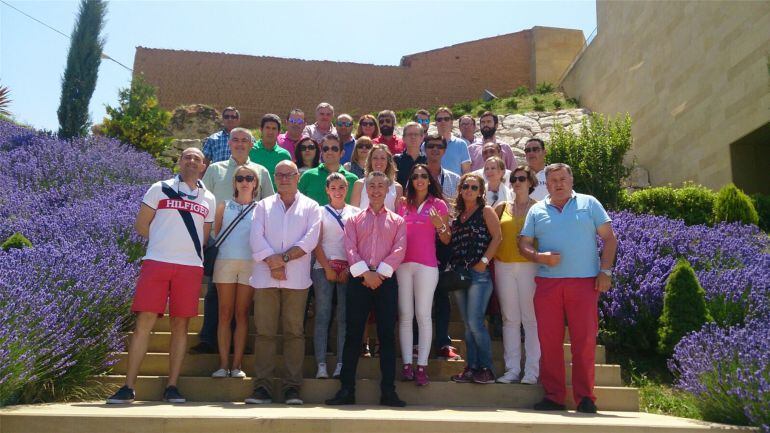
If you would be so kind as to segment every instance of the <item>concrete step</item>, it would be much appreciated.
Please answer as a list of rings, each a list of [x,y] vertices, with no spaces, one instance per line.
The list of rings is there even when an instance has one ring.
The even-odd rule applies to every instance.
[[[170,332],[152,332],[148,348],[148,352],[167,352],[170,340]],[[492,351],[493,359],[503,359],[503,342],[498,340],[492,340]],[[600,363],[606,363],[606,353],[604,345],[597,345],[595,352],[595,362]],[[456,347],[461,356],[465,356],[467,352],[464,340],[452,340],[452,345]],[[306,343],[306,353],[313,354],[313,336],[307,333],[305,337]],[[198,336],[193,333],[188,333],[188,348],[198,344],[199,340]],[[564,344],[565,361],[569,362],[571,359],[571,347],[569,343]],[[332,339],[329,343],[327,351],[332,353],[336,352],[336,339]],[[249,334],[247,341],[247,348],[253,348],[255,334]],[[281,353],[282,347],[281,339],[279,336],[278,353]],[[397,350],[400,352],[397,339]],[[438,348],[432,347],[433,352]]]
[[[499,384],[480,385],[472,384],[459,384],[451,382],[433,382],[425,387],[417,387],[411,382],[397,382],[396,387],[401,398],[411,405],[426,405],[446,407],[525,408],[529,408],[544,397],[541,385]],[[190,401],[240,402],[251,394],[253,386],[252,381],[247,379],[219,379],[183,376],[179,378],[178,385],[181,393]],[[614,387],[596,387],[597,406],[605,410],[638,411],[638,390],[634,388]],[[302,399],[309,404],[322,404],[325,400],[334,396],[340,385],[338,380],[305,379],[300,391]],[[139,376],[135,387],[138,400],[160,401],[168,377],[163,376]],[[379,404],[379,380],[358,379],[356,386],[356,396],[358,404]],[[124,376],[102,376],[95,378],[103,383],[118,386],[124,382]],[[279,380],[274,380],[274,389],[280,389]],[[277,402],[282,400],[282,395],[273,395]],[[567,394],[571,395],[571,387]]]
[[[314,433],[325,432],[348,433],[416,433],[437,432],[480,433],[586,433],[591,432],[614,433],[701,433],[728,430],[732,433],[757,432],[750,427],[728,426],[680,418],[637,412],[620,412],[608,411],[600,405],[600,414],[594,416],[572,412],[545,413],[519,409],[479,408],[451,408],[435,406],[413,406],[397,409],[365,405],[334,407],[307,404],[300,408],[276,404],[261,406],[254,406],[237,403],[206,402],[175,405],[158,402],[143,402],[122,406],[107,406],[99,402],[28,405],[0,408],[0,424],[4,433],[54,432],[61,433],[98,433],[105,432],[158,433],[181,432],[190,433],[217,432],[240,433]]]
[[[219,355],[187,355],[183,364],[181,374],[185,376],[198,377],[209,377],[211,373],[219,368]],[[461,361],[450,361],[431,359],[428,364],[428,376],[433,381],[448,381],[451,376],[460,373],[466,364]],[[148,376],[163,375],[168,374],[169,362],[169,355],[164,353],[148,353],[143,360],[139,374]],[[595,368],[595,384],[603,386],[623,386],[619,365],[597,364]],[[379,358],[360,358],[357,370],[357,377],[361,379],[380,379]],[[317,368],[314,356],[306,356],[303,365],[303,378],[314,378]],[[116,364],[112,367],[112,374],[118,375],[125,374],[127,369],[127,353],[121,353]],[[247,355],[244,359],[243,369],[248,375],[254,372],[254,356]],[[276,374],[280,376],[284,374],[284,365],[283,356],[278,355],[276,362]],[[497,375],[501,375],[504,371],[503,361],[499,360],[494,362],[494,370]],[[329,375],[333,372],[336,362],[336,356],[329,356],[327,359]],[[571,364],[566,364],[568,384],[571,380]],[[399,359],[396,365],[399,372],[402,365]]]

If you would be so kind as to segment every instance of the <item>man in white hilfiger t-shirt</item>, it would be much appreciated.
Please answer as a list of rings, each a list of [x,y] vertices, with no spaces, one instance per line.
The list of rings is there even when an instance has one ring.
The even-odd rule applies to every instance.
[[[171,327],[169,378],[163,399],[173,403],[182,403],[186,401],[176,386],[186,349],[189,318],[198,315],[198,300],[203,273],[203,247],[206,243],[215,214],[215,198],[197,178],[204,165],[204,155],[198,148],[188,148],[183,151],[179,161],[179,176],[153,184],[144,196],[134,227],[140,235],[148,239],[148,244],[141,268],[131,309],[136,313],[136,327],[131,340],[128,352],[128,365],[125,384],[106,403],[131,403],[135,397],[134,386],[142,360],[146,353],[150,333],[158,317],[162,317],[168,304]]]

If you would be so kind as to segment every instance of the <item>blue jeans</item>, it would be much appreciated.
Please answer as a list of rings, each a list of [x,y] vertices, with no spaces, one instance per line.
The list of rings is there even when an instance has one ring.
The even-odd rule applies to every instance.
[[[484,322],[486,309],[493,290],[490,271],[479,272],[469,269],[471,284],[468,290],[459,290],[454,292],[459,309],[465,325],[465,337],[467,349],[467,364],[471,369],[492,368],[491,339]]]
[[[314,353],[315,352],[316,363],[326,363],[326,357],[329,325],[332,317],[332,305],[335,287],[337,294],[337,306],[336,310],[337,326],[337,362],[341,363],[345,338],[346,316],[345,304],[347,283],[335,283],[327,280],[323,269],[313,269],[311,274],[315,295]]]

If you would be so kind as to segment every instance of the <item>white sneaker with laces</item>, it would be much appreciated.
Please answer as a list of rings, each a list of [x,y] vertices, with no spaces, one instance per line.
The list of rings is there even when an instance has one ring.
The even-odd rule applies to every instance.
[[[246,377],[246,373],[239,369],[232,369],[230,372],[230,377],[235,378],[244,378]]]
[[[513,370],[507,370],[504,375],[496,379],[496,382],[506,384],[517,383],[519,382],[520,372],[516,372]]]
[[[211,375],[212,378],[225,378],[229,377],[230,371],[226,369],[220,368]]]
[[[337,363],[333,374],[333,378],[339,378],[341,374],[342,365],[344,365],[341,363]]]
[[[522,378],[521,383],[524,384],[534,385],[538,383],[538,378],[534,376],[528,375],[526,375]]]
[[[318,369],[315,378],[318,379],[328,379],[329,377],[327,370],[327,366],[326,363],[318,363]]]

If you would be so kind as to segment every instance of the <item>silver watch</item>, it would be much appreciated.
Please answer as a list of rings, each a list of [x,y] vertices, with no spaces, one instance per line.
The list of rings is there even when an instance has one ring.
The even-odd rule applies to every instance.
[[[486,265],[488,265],[490,261],[486,256],[481,256],[483,257],[479,260]]]
[[[613,274],[612,269],[602,269],[599,271],[607,276],[607,277],[612,278]]]

